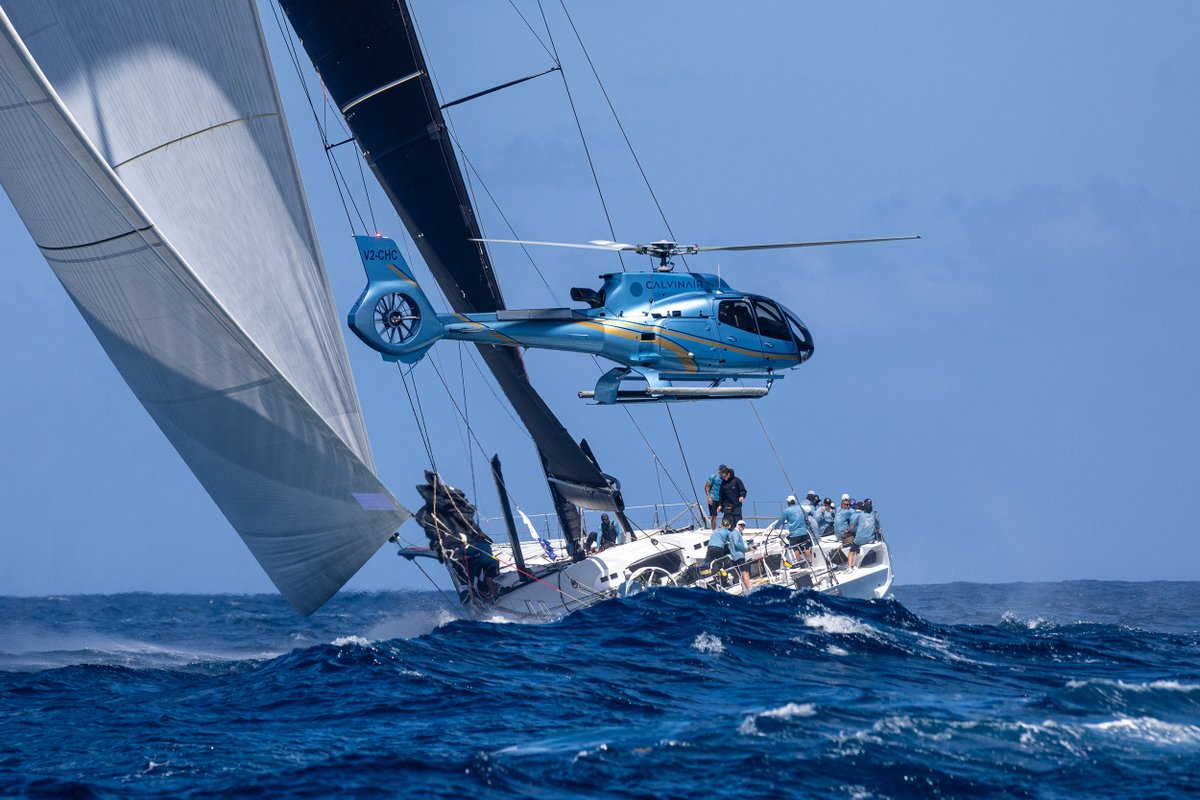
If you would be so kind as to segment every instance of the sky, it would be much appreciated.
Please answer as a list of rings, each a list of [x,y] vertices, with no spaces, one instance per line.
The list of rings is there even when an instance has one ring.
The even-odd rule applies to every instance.
[[[544,4],[612,222],[606,221],[562,81],[556,73],[457,107],[449,118],[467,160],[486,236],[571,242],[676,240],[710,245],[917,234],[916,242],[694,256],[686,266],[780,301],[803,317],[815,338],[815,355],[760,399],[627,408],[596,407],[575,397],[609,367],[577,355],[529,351],[525,359],[535,383],[571,432],[589,440],[603,469],[618,476],[631,507],[679,504],[722,462],[734,467],[766,515],[791,491],[872,497],[889,540],[898,584],[1067,580],[1190,580],[1200,565],[1200,539],[1183,525],[1198,494],[1200,322],[1192,308],[1200,292],[1196,232],[1200,227],[1200,6],[1187,2],[862,2],[649,3],[612,0],[566,5],[653,191],[648,190],[558,4]],[[105,592],[270,592],[270,581],[116,373],[3,197],[0,218],[6,277],[0,299],[0,595],[46,595]],[[458,343],[444,343],[415,372],[439,469],[493,517],[499,508],[483,457],[499,452],[517,504],[531,515],[551,510],[530,441],[479,374],[479,357]],[[537,5],[517,2],[541,37],[540,43],[506,2],[420,0],[412,4],[443,101],[551,67]],[[338,307],[348,310],[365,281],[316,128],[268,6],[264,23]],[[427,461],[396,370],[349,336],[348,346],[381,478],[412,509]],[[497,246],[492,255],[510,306],[568,306],[568,290],[622,267],[613,254],[547,248],[532,255]],[[347,586],[352,589],[429,588],[429,578],[385,546]],[[401,241],[428,289],[433,284],[378,188],[368,186],[377,229]],[[468,414],[470,433],[448,400],[434,364]],[[424,538],[411,522],[401,532],[413,543]]]

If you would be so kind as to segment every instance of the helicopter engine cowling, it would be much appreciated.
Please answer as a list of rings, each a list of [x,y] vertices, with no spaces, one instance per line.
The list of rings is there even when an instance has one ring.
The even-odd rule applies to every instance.
[[[367,286],[348,314],[348,326],[363,342],[380,353],[385,360],[413,363],[421,359],[433,344],[444,336],[445,329],[425,294],[418,284],[394,241],[383,237],[355,236],[368,281]]]

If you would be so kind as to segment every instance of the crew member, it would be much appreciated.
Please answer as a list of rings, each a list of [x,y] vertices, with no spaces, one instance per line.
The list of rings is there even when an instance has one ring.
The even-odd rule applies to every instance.
[[[601,516],[600,533],[600,549],[603,550],[618,544],[620,540],[621,529],[619,524],[615,521],[611,521],[608,514],[604,512]]]
[[[723,527],[713,532],[709,540],[704,563],[710,564],[727,556],[731,559],[733,565],[739,568],[743,585],[748,592],[751,588],[749,570],[745,563],[745,558],[747,547],[744,537],[745,521],[739,521],[733,528]]]
[[[497,591],[495,580],[499,572],[499,564],[493,553],[491,540],[482,532],[472,531],[468,534],[469,541],[465,549],[468,568],[469,583],[473,586],[478,582],[483,582],[484,592],[489,599],[495,598]]]
[[[751,590],[749,568],[746,564],[745,556],[748,548],[744,539],[746,524],[744,520],[739,520],[730,531],[730,555],[735,566],[739,567],[742,583],[747,593]]]
[[[807,516],[793,494],[786,497],[786,506],[778,519],[772,524],[771,529],[787,528],[787,543],[792,549],[796,561],[800,560],[802,552],[805,560],[811,560],[812,539],[806,523]]]
[[[708,502],[709,515],[711,522],[711,528],[715,531],[717,527],[717,513],[720,503],[720,492],[723,481],[722,473],[728,469],[727,465],[721,464],[718,468],[716,472],[709,477],[705,485],[705,492]]]
[[[747,492],[746,488],[741,479],[736,476],[732,468],[727,467],[721,472],[720,503],[718,510],[724,511],[723,525],[732,528],[742,517],[742,508]]]
[[[852,570],[855,556],[859,550],[859,546],[855,542],[855,514],[859,513],[852,508],[853,504],[852,500],[848,494],[842,494],[841,505],[835,516],[834,525],[834,531],[841,539],[843,546],[848,548],[847,563],[847,569]]]

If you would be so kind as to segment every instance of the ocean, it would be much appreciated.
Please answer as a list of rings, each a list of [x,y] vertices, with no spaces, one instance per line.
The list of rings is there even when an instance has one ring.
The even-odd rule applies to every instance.
[[[554,623],[538,625],[467,620],[437,592],[341,594],[309,619],[299,618],[276,596],[125,595],[0,598],[0,797],[571,797],[642,798],[804,797],[1191,798],[1200,790],[1200,582],[1078,582],[1043,584],[949,584],[897,587],[894,600],[860,601],[768,588],[741,599],[697,590],[660,589],[593,607]]]

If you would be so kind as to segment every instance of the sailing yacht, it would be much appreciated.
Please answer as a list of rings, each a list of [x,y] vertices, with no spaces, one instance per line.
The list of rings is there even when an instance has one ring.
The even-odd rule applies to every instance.
[[[220,8],[143,0],[104,4],[38,0],[3,0],[0,17],[0,182],[49,265],[122,376],[283,595],[301,613],[311,613],[337,591],[412,515],[377,476],[339,322],[253,0],[225,0]],[[503,311],[505,303],[406,3],[280,0],[280,6],[431,274],[457,313]],[[705,528],[649,530],[598,555],[583,552],[583,510],[610,511],[632,532],[619,482],[603,470],[585,440],[574,440],[533,386],[517,349],[478,345],[481,359],[533,440],[559,526],[554,543],[520,536],[514,524],[494,551],[506,565],[495,595],[483,596],[446,540],[439,479],[419,513],[432,556],[444,562],[465,604],[538,618],[552,617],[651,585],[692,585],[736,593],[744,589],[723,567],[699,563],[709,537]],[[882,597],[892,582],[886,543],[869,544],[853,573],[839,564],[832,541],[812,563],[794,564],[776,535],[752,532],[756,581],[864,597]]]

